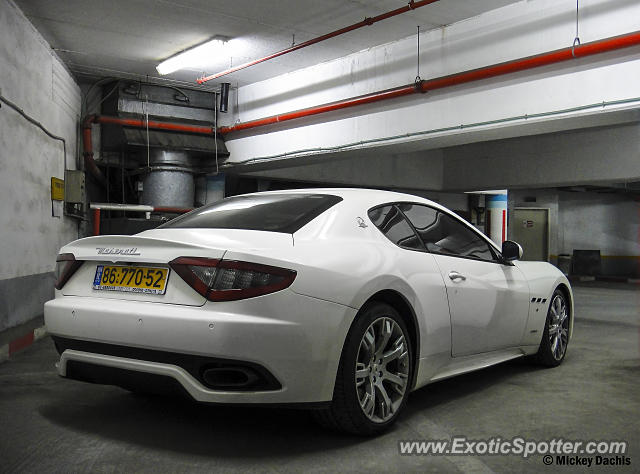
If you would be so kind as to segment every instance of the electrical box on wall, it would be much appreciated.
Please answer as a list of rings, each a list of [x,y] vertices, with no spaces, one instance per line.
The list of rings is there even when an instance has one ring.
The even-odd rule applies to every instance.
[[[52,217],[59,218],[61,217],[62,211],[64,208],[64,198],[65,184],[64,180],[55,177],[51,177],[51,213]]]
[[[86,192],[85,183],[85,175],[84,171],[76,170],[65,170],[65,187],[64,191],[65,203],[65,215],[74,217],[83,218],[85,213]]]
[[[52,201],[64,201],[64,195],[65,197],[64,188],[65,184],[64,180],[55,177],[51,177],[51,197]]]

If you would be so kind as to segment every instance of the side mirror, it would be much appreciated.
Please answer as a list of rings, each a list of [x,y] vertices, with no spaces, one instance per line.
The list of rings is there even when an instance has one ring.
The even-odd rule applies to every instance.
[[[523,250],[521,246],[517,243],[513,241],[507,240],[502,243],[502,256],[504,260],[508,262],[521,259],[523,254]]]

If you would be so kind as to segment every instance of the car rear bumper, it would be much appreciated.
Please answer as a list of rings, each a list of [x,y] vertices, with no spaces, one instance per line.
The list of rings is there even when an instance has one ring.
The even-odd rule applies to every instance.
[[[107,383],[129,387],[118,374],[132,382],[139,373],[142,379],[155,376],[176,381],[189,396],[200,402],[240,404],[270,403],[274,404],[317,403],[331,400],[339,359],[346,334],[356,312],[353,308],[297,294],[288,289],[269,295],[235,302],[211,303],[198,307],[86,297],[59,296],[45,304],[45,321],[48,332],[57,338],[61,355],[57,370],[61,376],[100,383]],[[223,389],[211,388],[202,377],[202,369],[218,365],[236,367],[248,367],[273,383]]]

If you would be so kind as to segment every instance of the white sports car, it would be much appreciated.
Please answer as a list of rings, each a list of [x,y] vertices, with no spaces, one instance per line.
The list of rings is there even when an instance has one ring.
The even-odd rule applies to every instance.
[[[198,209],[136,236],[98,236],[78,240],[61,248],[55,299],[45,303],[45,323],[61,356],[57,365],[60,376],[91,382],[118,385],[131,390],[179,391],[200,402],[235,404],[284,404],[310,407],[323,424],[354,433],[370,434],[382,431],[396,420],[410,392],[434,381],[527,355],[550,367],[562,363],[572,331],[573,299],[570,284],[562,273],[548,262],[519,262],[523,249],[508,240],[499,248],[475,228],[439,204],[414,196],[384,191],[353,189],[310,189],[259,193],[233,197]]]

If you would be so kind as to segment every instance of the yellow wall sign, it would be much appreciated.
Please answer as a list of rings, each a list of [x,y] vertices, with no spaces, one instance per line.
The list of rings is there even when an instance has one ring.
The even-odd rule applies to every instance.
[[[64,180],[55,177],[51,177],[51,199],[57,201],[64,201]]]

